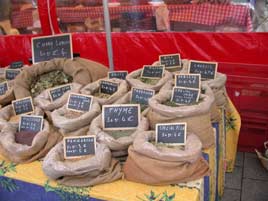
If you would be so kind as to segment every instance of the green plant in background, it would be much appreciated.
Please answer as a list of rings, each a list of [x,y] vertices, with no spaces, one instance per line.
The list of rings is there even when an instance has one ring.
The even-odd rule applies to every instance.
[[[14,180],[13,180],[9,178],[4,177],[4,175],[8,172],[16,172],[16,164],[12,163],[9,163],[5,161],[2,161],[0,165],[0,177],[1,175],[0,183],[0,187],[7,191],[12,192],[13,192],[19,189]]]
[[[231,130],[235,130],[235,123],[236,119],[232,116],[226,116],[226,127],[227,131]]]
[[[159,194],[155,194],[155,192],[151,191],[150,190],[150,194],[144,194],[144,197],[146,198],[142,198],[138,196],[137,197],[138,199],[144,201],[174,201],[175,197],[175,193],[171,195],[167,195],[169,194],[165,191],[164,193],[161,194],[163,195]]]
[[[63,201],[73,201],[71,200],[80,201],[88,201],[90,200],[89,193],[89,188],[73,187],[69,187],[61,185],[54,187],[49,184],[49,180],[47,180],[44,186],[46,192],[53,192],[58,195],[61,199]]]

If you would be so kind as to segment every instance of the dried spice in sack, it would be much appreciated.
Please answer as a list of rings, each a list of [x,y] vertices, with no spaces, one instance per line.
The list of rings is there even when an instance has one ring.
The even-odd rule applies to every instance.
[[[105,131],[105,132],[115,139],[121,138],[122,137],[126,137],[131,135],[136,131],[132,129],[130,130],[121,130]]]
[[[65,117],[69,119],[74,119],[79,117],[83,114],[85,113],[83,112],[70,111],[72,110],[68,111],[64,114],[64,118]]]
[[[43,91],[49,88],[52,88],[61,85],[69,83],[73,81],[73,78],[69,75],[65,74],[63,71],[59,70],[55,70],[38,76],[30,83],[32,83],[30,87],[31,93],[32,96],[35,97],[41,93]]]
[[[159,81],[161,79],[152,79],[140,77],[138,78],[136,78],[144,83],[152,85],[156,85]]]
[[[37,133],[38,132],[25,131],[21,131],[16,133],[15,134],[15,142],[19,144],[31,146],[32,144],[32,142],[34,138]]]
[[[97,92],[93,94],[93,96],[101,98],[108,98],[112,95],[103,93]]]

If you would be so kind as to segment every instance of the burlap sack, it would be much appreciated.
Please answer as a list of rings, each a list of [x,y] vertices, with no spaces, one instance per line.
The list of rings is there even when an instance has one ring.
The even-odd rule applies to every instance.
[[[129,155],[127,160],[123,168],[123,171],[126,179],[131,181],[153,185],[161,185],[176,184],[182,182],[186,182],[195,180],[203,177],[209,174],[209,167],[207,163],[201,156],[201,152],[202,146],[200,141],[196,135],[192,134],[187,135],[187,141],[184,150],[168,148],[166,147],[157,147],[149,142],[155,140],[155,131],[146,131],[138,134],[132,146],[129,147]]]
[[[100,82],[101,80],[98,80],[85,86],[85,87],[81,89],[81,92],[82,94],[93,95],[95,100],[96,99],[99,103],[100,105],[111,104],[128,92],[128,86],[126,81],[114,78],[112,79],[102,79],[102,80],[114,82],[119,84],[118,90],[113,94],[107,98],[103,98],[95,96],[94,95],[94,94],[99,92],[100,88]]]
[[[73,77],[73,82],[78,83],[82,85],[85,85],[91,82],[93,82],[103,77],[107,76],[108,69],[104,66],[98,63],[91,61],[79,58],[74,58],[73,60],[69,59],[55,59],[45,62],[41,62],[30,67],[25,68],[21,74],[17,76],[15,81],[14,88],[14,92],[17,99],[26,97],[31,96],[30,90],[29,88],[31,84],[33,78],[39,75],[50,72],[56,70],[61,70],[65,73]]]
[[[64,93],[64,95],[54,101],[51,101],[49,93],[50,88],[44,91],[36,97],[34,99],[34,104],[46,111],[51,111],[59,108],[66,104],[67,101],[70,93],[78,93],[82,87],[83,86],[77,83],[72,83],[71,86],[71,90]]]
[[[207,148],[214,145],[215,140],[214,136],[214,132],[211,123],[211,112],[212,106],[215,100],[213,96],[209,96],[205,94],[201,94],[200,97],[202,100],[201,102],[195,105],[183,106],[173,107],[162,104],[171,99],[173,81],[171,80],[162,88],[160,92],[149,100],[149,104],[150,108],[147,114],[147,117],[149,121],[151,129],[155,129],[155,125],[158,123],[171,123],[186,122],[188,131],[196,134],[200,139],[203,145],[203,148]]]
[[[119,139],[115,139],[104,130],[103,131],[102,122],[102,115],[97,116],[92,122],[90,126],[89,134],[94,135],[96,135],[98,143],[99,142],[105,144],[112,150],[118,151],[127,149],[133,142],[137,134],[140,132],[148,130],[149,126],[148,120],[146,118],[142,117],[141,118],[140,123],[137,129],[133,130],[133,132],[131,135],[118,138]]]
[[[168,69],[167,70],[173,74],[173,78],[175,74],[180,73],[188,73],[188,66],[189,60],[185,59],[183,59],[181,60],[182,66],[182,68],[178,71],[179,70],[175,68],[174,70],[174,68]],[[159,61],[155,61],[152,65],[160,65],[160,62]]]
[[[15,142],[15,134],[17,131],[19,125],[17,124],[5,124],[1,131],[0,144],[1,149],[0,150],[1,154],[3,155],[11,161],[17,163],[28,163],[39,159],[45,156],[47,153],[61,138],[60,134],[53,129],[45,119],[44,121],[44,127],[42,131],[37,133],[33,139],[32,144],[31,146],[19,144]]]
[[[74,131],[90,124],[94,117],[95,118],[101,111],[101,109],[98,103],[94,98],[93,100],[90,111],[82,113],[79,117],[73,118],[68,118],[64,115],[70,111],[66,108],[66,105],[58,109],[54,110],[51,114],[51,118],[54,126],[58,128],[59,128],[61,133],[68,133]]]
[[[8,84],[9,88],[6,92],[5,94],[1,95],[0,96],[0,104],[1,106],[5,106],[9,104],[14,100],[15,100],[14,92],[13,88],[14,84],[14,80],[10,80],[12,81],[8,81]]]
[[[81,136],[86,135],[89,129],[89,125],[86,126],[81,128],[73,131],[71,132],[66,132],[65,130],[61,129],[59,129],[59,131],[63,137],[76,136]]]
[[[80,159],[70,160],[65,160],[64,157],[63,143],[61,142],[54,147],[47,155],[44,160],[42,168],[44,172],[49,178],[53,179],[62,184],[69,186],[91,186],[104,183],[108,183],[120,179],[122,175],[120,164],[115,160],[111,158],[111,153],[106,145],[97,143],[96,146],[96,154],[92,157],[84,157]]]
[[[228,103],[228,97],[225,86],[227,78],[227,76],[226,75],[221,73],[217,73],[216,76],[217,77],[213,80],[202,81],[203,84],[207,84],[212,90],[214,94],[216,102],[216,105],[219,107],[226,107]]]
[[[163,76],[158,82],[156,85],[151,85],[143,82],[137,79],[137,78],[141,76],[142,70],[141,68],[130,73],[126,76],[126,79],[130,86],[133,87],[141,88],[146,89],[151,89],[156,91],[157,93],[165,83],[171,79],[172,79],[172,74],[170,72],[166,71],[165,71]]]

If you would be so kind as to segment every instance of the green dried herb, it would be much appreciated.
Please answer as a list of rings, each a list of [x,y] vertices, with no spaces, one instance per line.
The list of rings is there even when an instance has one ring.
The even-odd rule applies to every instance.
[[[105,98],[106,99],[110,97],[111,95],[110,94],[100,93],[101,92],[97,92],[93,94],[93,96],[101,98]]]
[[[180,105],[178,105],[174,102],[169,100],[163,103],[163,104],[167,106],[174,107],[180,107]],[[203,101],[204,98],[202,98],[200,97],[198,101],[199,102],[191,103],[193,104],[189,104],[186,106],[196,105]],[[182,105],[185,106],[187,105]]]
[[[131,135],[136,131],[132,129],[130,130],[119,130],[109,131],[105,131],[105,132],[115,139],[121,138],[122,137],[126,137]]]
[[[41,93],[43,91],[49,88],[55,87],[61,85],[69,83],[73,81],[73,78],[69,75],[60,70],[56,70],[38,76],[32,80],[30,87],[31,93],[33,97],[35,97]]]
[[[157,143],[154,141],[149,142],[158,148],[167,148],[177,150],[185,150],[185,146],[183,145],[173,145],[162,143]]]
[[[151,85],[156,85],[159,81],[161,79],[156,79],[144,78],[140,77],[138,78],[136,78],[144,83]]]

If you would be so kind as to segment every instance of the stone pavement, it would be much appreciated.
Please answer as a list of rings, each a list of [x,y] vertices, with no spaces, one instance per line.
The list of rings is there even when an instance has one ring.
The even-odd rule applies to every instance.
[[[226,177],[224,193],[223,199],[220,201],[268,201],[268,172],[261,165],[255,153],[246,153],[238,152],[237,155],[236,164],[233,173],[226,173]]]

